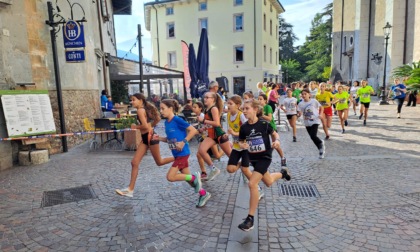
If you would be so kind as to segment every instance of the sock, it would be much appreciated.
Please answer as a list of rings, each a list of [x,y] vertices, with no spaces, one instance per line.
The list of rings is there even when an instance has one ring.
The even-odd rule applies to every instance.
[[[199,192],[199,195],[202,196],[206,195],[206,192],[202,187]]]
[[[185,181],[189,182],[193,182],[195,180],[195,176],[190,174],[187,174],[185,178]]]
[[[207,175],[207,173],[205,172],[201,172],[202,176],[203,174]]]
[[[208,165],[208,168],[211,169],[215,169],[216,167],[215,168],[214,164],[212,164]]]
[[[254,221],[254,216],[250,215],[248,215],[247,218],[252,219],[250,220]]]

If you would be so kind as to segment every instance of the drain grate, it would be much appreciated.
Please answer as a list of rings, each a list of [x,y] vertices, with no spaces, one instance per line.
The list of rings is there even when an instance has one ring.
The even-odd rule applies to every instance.
[[[420,192],[413,192],[415,193],[401,194],[402,197],[413,199],[419,201],[420,201]]]
[[[97,197],[92,188],[90,184],[85,186],[75,187],[73,188],[63,189],[52,191],[44,191],[43,196],[41,207],[46,207],[73,202],[77,202],[83,200],[92,199]]]
[[[303,185],[297,184],[280,184],[280,189],[282,194],[284,195],[298,197],[320,197],[320,195],[315,185],[313,184],[307,184]]]
[[[416,207],[418,206],[410,205],[404,205],[396,207],[392,208],[389,208],[388,211],[393,214],[393,215],[406,222],[412,223],[413,222],[419,222],[420,220],[420,208]]]

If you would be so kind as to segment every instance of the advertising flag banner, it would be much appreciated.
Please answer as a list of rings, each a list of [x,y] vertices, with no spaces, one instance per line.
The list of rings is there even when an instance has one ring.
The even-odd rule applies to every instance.
[[[188,56],[189,50],[188,45],[185,41],[181,41],[182,51],[183,62],[184,78],[184,84],[187,91],[187,97],[190,98],[191,98],[191,96],[190,92],[188,92],[190,89],[191,78],[188,65]]]

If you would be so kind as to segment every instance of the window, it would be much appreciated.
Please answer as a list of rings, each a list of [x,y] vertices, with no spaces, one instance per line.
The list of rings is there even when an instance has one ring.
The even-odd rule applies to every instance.
[[[175,38],[175,24],[173,23],[167,23],[167,38]]]
[[[176,52],[174,51],[170,52],[168,52],[168,66],[171,68],[176,68]]]
[[[207,10],[207,2],[199,2],[198,7],[199,5],[199,11],[203,11]]]
[[[266,62],[266,45],[264,45],[263,52],[264,58],[264,62]]]
[[[272,48],[270,48],[270,64],[272,64]]]
[[[274,5],[270,4],[270,12],[274,11],[273,10],[273,6]]]
[[[347,38],[348,37],[344,36],[343,45],[344,43],[343,48],[344,53],[347,49],[347,40],[346,42]]]
[[[272,35],[272,20],[270,18],[270,35]]]
[[[266,30],[266,16],[264,13],[263,18],[263,28],[265,32]]]
[[[243,0],[234,0],[234,4],[235,6],[239,5],[243,5]]]
[[[242,96],[242,95],[245,91],[245,76],[241,76],[239,77],[233,77],[233,89],[234,94],[236,94]]]
[[[244,48],[241,44],[241,46],[235,46],[234,54],[235,54],[234,56],[235,62],[243,62],[244,60]]]
[[[201,34],[201,30],[204,28],[207,29],[207,33],[208,31],[208,19],[206,18],[202,18],[200,19],[199,20],[199,34]]]
[[[167,7],[166,10],[166,15],[173,15],[174,14],[174,10],[173,7]]]
[[[266,5],[266,0],[264,0],[264,5]]]
[[[243,31],[243,14],[235,14],[234,17],[234,31]]]

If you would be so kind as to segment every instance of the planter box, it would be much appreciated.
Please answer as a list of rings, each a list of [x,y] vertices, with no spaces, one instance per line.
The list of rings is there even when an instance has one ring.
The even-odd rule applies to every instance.
[[[141,143],[141,135],[140,130],[135,130],[137,131],[125,131],[124,134],[124,145],[126,149],[132,150],[136,150],[138,145]]]

